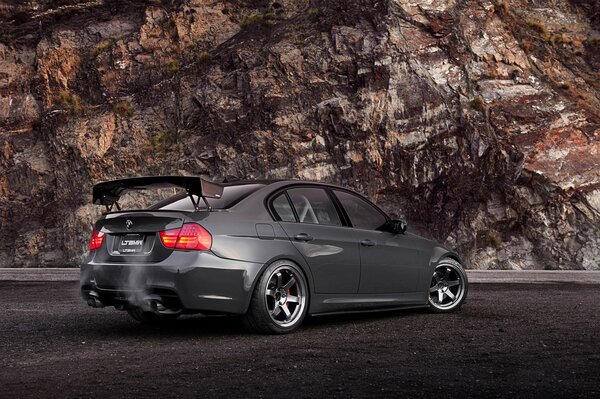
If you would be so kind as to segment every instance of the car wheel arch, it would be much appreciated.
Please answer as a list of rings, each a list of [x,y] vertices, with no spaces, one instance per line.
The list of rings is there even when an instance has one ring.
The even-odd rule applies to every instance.
[[[437,264],[443,260],[449,258],[454,260],[464,266],[465,265],[463,261],[460,256],[456,253],[440,246],[435,246],[432,250],[430,258],[429,263],[430,268],[435,268]]]
[[[440,261],[444,259],[451,259],[459,263],[464,267],[465,265],[460,257],[456,254],[452,252],[449,252],[441,258]]]
[[[253,293],[261,277],[269,266],[276,262],[283,261],[287,261],[298,267],[302,272],[306,281],[308,294],[308,305],[309,311],[311,302],[310,300],[313,293],[312,287],[314,286],[313,282],[313,278],[309,268],[304,261],[297,258],[293,256],[285,255],[280,255],[272,258],[265,262],[257,274],[251,286],[250,292]],[[249,300],[244,313],[246,313],[250,305]]]

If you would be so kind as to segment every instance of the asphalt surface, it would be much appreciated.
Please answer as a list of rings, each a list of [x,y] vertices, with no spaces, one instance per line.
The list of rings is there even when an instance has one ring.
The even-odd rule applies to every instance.
[[[397,311],[384,313],[311,318],[295,333],[284,336],[267,336],[247,333],[235,317],[186,316],[167,326],[147,327],[130,320],[127,314],[110,308],[91,309],[80,299],[76,282],[3,282],[0,286],[0,398],[41,397],[71,398],[78,397],[260,397],[269,398],[366,397],[449,398],[512,397],[600,397],[600,286],[587,284],[472,284],[467,302],[459,312],[441,315],[418,311]]]
[[[582,284],[593,284],[600,285],[600,271],[579,270],[472,270],[467,270],[468,280],[473,283],[563,283],[568,282]],[[0,281],[78,281],[80,274],[80,268],[0,268]]]

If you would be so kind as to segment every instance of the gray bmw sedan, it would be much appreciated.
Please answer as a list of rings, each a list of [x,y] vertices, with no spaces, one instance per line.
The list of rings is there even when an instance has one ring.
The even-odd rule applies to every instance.
[[[106,207],[107,212],[94,224],[87,257],[81,267],[81,292],[88,305],[95,307],[114,306],[142,322],[154,322],[174,319],[183,313],[232,314],[242,315],[246,325],[254,330],[269,333],[288,333],[299,327],[307,314],[315,315],[408,308],[428,308],[434,312],[448,312],[458,309],[466,298],[468,287],[467,277],[458,255],[436,243],[406,231],[406,222],[392,219],[366,198],[345,188],[329,184],[301,181],[236,181],[228,183],[212,183],[198,177],[156,176],[109,181],[93,186],[93,202]],[[182,192],[143,210],[121,210],[118,199],[129,191],[178,187]]]

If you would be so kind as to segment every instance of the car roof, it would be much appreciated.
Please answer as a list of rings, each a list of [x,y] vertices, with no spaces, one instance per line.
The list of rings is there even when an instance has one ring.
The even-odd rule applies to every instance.
[[[296,184],[319,185],[327,186],[332,187],[348,190],[350,190],[346,188],[332,183],[315,181],[310,180],[292,179],[258,179],[254,180],[248,179],[243,180],[239,180],[221,183],[216,183],[225,186],[247,185],[254,184],[262,184],[266,186],[276,184],[280,187]]]
[[[279,182],[282,180],[278,180],[272,179],[274,180],[264,179],[259,179],[253,180],[249,179],[245,179],[243,180],[239,180],[227,181],[219,183],[220,182],[214,182],[217,184],[224,186],[250,185],[251,184],[260,184],[267,185]]]

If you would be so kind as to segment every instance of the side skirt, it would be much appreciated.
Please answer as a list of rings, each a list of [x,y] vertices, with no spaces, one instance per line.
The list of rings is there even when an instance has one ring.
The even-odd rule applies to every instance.
[[[425,307],[428,305],[428,293],[420,292],[411,292],[413,293],[393,294],[346,294],[342,296],[333,294],[312,294],[310,299],[311,303],[310,308],[308,313],[312,315],[372,311],[383,311],[391,309],[400,309],[404,308]]]
[[[423,309],[428,307],[428,305],[406,305],[404,306],[400,306],[387,308],[371,309],[359,310],[339,311],[320,313],[310,313],[310,315],[315,317],[324,316],[344,314],[350,314],[373,313],[388,312],[400,310],[419,309]]]

